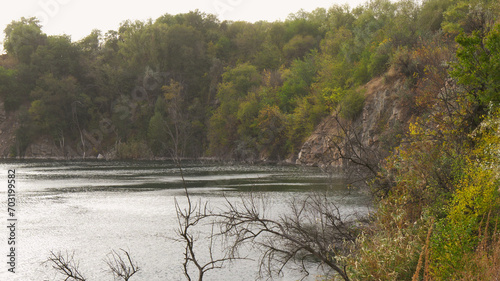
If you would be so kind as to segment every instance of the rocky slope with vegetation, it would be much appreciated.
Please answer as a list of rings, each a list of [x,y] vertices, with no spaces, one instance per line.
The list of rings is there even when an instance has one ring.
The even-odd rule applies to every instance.
[[[383,77],[377,77],[358,90],[364,92],[365,102],[362,110],[354,120],[346,120],[336,112],[323,119],[303,145],[296,160],[298,164],[318,166],[325,168],[341,168],[349,165],[349,152],[347,146],[352,145],[358,146],[358,149],[365,148],[377,153],[385,155],[400,142],[412,114],[405,105],[402,96],[410,94],[410,90],[406,87],[404,77],[397,77],[392,69]],[[378,161],[383,156],[379,155],[372,161]],[[352,138],[345,138],[348,134]]]
[[[365,84],[385,74],[398,57],[409,56],[418,46],[442,34],[443,11],[452,5],[450,1],[429,1],[423,4],[411,1],[392,3],[388,1],[373,1],[358,7],[339,6],[294,14],[282,22],[221,22],[214,16],[198,12],[176,15],[167,14],[155,20],[123,22],[118,30],[103,32],[96,30],[82,40],[74,42],[67,35],[51,36],[44,34],[36,19],[23,19],[13,22],[5,30],[5,54],[0,61],[0,91],[7,112],[21,121],[14,140],[8,149],[11,157],[35,156],[29,146],[43,146],[47,156],[70,157],[94,157],[101,154],[119,158],[169,157],[173,154],[188,157],[208,156],[227,159],[248,160],[295,160],[306,140],[325,117],[341,109],[343,119],[353,120],[370,110],[371,102],[363,109],[366,91],[361,90]],[[449,16],[449,25],[456,25],[461,18]],[[415,69],[404,69],[406,76],[412,76]],[[389,89],[392,81],[383,81]]]

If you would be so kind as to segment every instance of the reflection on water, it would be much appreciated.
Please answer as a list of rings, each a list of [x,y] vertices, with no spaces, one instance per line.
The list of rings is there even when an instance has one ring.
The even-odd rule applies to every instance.
[[[18,220],[17,239],[17,271],[15,275],[6,272],[7,266],[0,266],[0,280],[38,281],[43,280],[59,280],[49,264],[44,264],[51,251],[74,252],[75,259],[80,260],[80,268],[88,280],[113,280],[112,276],[103,260],[114,249],[127,249],[139,264],[141,271],[131,280],[184,280],[181,267],[183,254],[182,244],[173,240],[178,225],[175,210],[174,199],[185,205],[179,169],[171,162],[111,162],[91,161],[85,162],[31,161],[27,162],[5,162],[0,165],[5,184],[8,169],[16,169],[17,181],[17,216]],[[185,162],[182,166],[187,185],[194,200],[207,202],[214,208],[223,206],[226,198],[236,198],[249,192],[263,194],[272,205],[272,211],[276,213],[283,212],[288,199],[304,196],[311,190],[327,190],[348,211],[363,210],[367,198],[363,193],[347,191],[340,177],[331,177],[315,169],[286,166],[222,165],[213,163]],[[224,269],[207,272],[205,280],[255,280],[257,272],[256,261],[239,261],[228,265]],[[300,278],[300,273],[289,270],[280,280],[296,280]],[[6,188],[2,188],[0,194],[1,210],[6,210]],[[3,258],[7,253],[7,242],[0,248]],[[0,220],[6,225],[6,211],[1,211]],[[7,237],[7,230],[3,226],[0,235]],[[252,257],[257,260],[258,254],[254,253]],[[205,245],[200,244],[200,252]],[[315,280],[314,276],[305,280]]]

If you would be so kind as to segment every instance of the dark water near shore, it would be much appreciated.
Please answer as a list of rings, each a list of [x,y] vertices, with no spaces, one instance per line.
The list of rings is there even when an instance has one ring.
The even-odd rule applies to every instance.
[[[2,187],[0,191],[0,221],[2,240],[0,245],[2,260],[0,268],[0,280],[60,280],[49,264],[44,264],[51,251],[74,252],[74,258],[79,261],[81,270],[89,280],[114,280],[104,261],[111,250],[127,249],[142,269],[132,280],[185,280],[182,271],[183,245],[175,241],[177,224],[174,199],[182,205],[185,201],[179,169],[174,163],[167,161],[141,162],[65,161],[29,161],[25,162],[4,162],[0,164]],[[185,180],[193,200],[209,203],[212,208],[221,208],[229,197],[236,199],[251,192],[266,198],[270,205],[270,212],[277,214],[286,212],[286,205],[291,199],[306,195],[312,190],[328,191],[345,213],[367,212],[367,195],[360,191],[347,189],[344,180],[338,175],[328,175],[315,168],[288,166],[228,165],[210,162],[182,162]],[[16,216],[18,220],[16,231],[16,274],[7,273],[7,215],[7,173],[9,169],[16,169]],[[238,261],[208,273],[205,280],[256,280],[258,270],[256,261]],[[302,275],[292,269],[287,269],[284,276],[274,280],[299,280]],[[258,253],[250,253],[251,258],[258,259]],[[304,280],[315,280],[314,274]],[[200,237],[204,232],[203,225],[200,229]],[[316,275],[322,272],[317,270]]]

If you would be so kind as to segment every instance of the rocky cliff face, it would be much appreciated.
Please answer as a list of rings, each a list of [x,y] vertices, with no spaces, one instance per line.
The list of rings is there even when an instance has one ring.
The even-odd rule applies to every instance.
[[[11,149],[15,143],[15,133],[19,125],[16,117],[14,113],[6,113],[3,101],[0,105],[0,157],[4,158],[8,157],[11,153]]]
[[[6,112],[2,101],[0,104],[0,158],[7,158],[19,156],[20,152],[16,150],[16,132],[20,127],[20,125],[17,112]],[[27,158],[53,159],[74,158],[82,158],[73,150],[67,148],[69,147],[61,148],[50,136],[44,136],[34,141],[27,147],[25,153],[20,157]]]
[[[54,141],[49,137],[42,137],[28,146],[25,153],[25,158],[35,158],[46,159],[61,158],[65,158],[65,151],[56,145]]]
[[[388,75],[374,79],[359,90],[365,92],[365,103],[361,114],[353,121],[343,120],[334,114],[326,118],[317,127],[315,131],[305,142],[298,156],[297,164],[339,168],[346,165],[346,157],[355,154],[360,157],[384,157],[390,149],[398,145],[402,133],[406,130],[408,122],[411,116],[410,111],[404,106],[405,102],[404,97],[409,94],[409,90],[405,86],[403,80]]]

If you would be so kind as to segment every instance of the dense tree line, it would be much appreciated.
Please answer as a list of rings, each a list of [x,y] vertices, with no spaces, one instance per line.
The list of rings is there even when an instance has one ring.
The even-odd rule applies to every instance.
[[[174,150],[176,155],[189,156],[207,155],[241,159],[284,159],[298,153],[303,142],[323,117],[340,108],[345,118],[356,118],[363,105],[363,93],[357,89],[373,77],[383,74],[390,66],[425,42],[443,34],[443,28],[454,34],[465,20],[464,2],[441,0],[392,2],[384,0],[375,0],[355,8],[339,6],[307,12],[300,11],[279,22],[222,22],[214,16],[197,11],[176,15],[167,14],[155,20],[123,22],[117,31],[104,32],[96,30],[80,41],[72,42],[69,36],[46,36],[36,18],[16,20],[5,29],[5,51],[0,64],[0,93],[8,111],[17,111],[23,123],[11,154],[22,156],[27,146],[42,135],[50,135],[58,145],[91,155],[107,152],[115,148],[119,157],[170,156]],[[414,75],[414,69],[406,69],[408,77]]]

